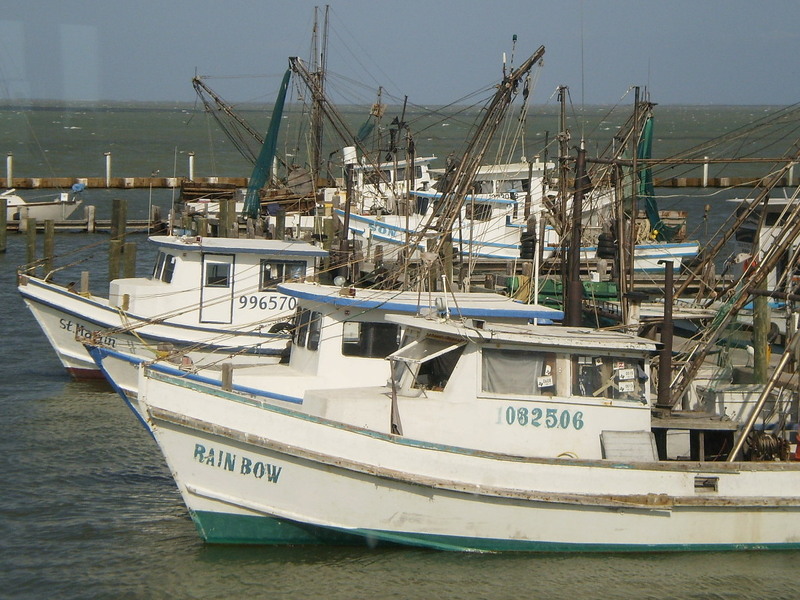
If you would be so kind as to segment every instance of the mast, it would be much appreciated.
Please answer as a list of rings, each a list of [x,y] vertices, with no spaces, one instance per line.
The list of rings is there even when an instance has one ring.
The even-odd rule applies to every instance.
[[[569,175],[568,154],[568,147],[570,136],[567,126],[566,111],[566,98],[568,91],[568,87],[563,85],[558,87],[558,97],[560,104],[560,114],[558,138],[559,144],[558,166],[559,170],[558,181],[558,214],[556,218],[561,249],[560,274],[562,285],[562,301],[565,307],[567,302],[566,293],[569,285],[568,281],[567,260],[566,254],[567,248],[566,244],[567,234],[567,210],[566,206]]]
[[[474,180],[481,162],[496,131],[501,123],[517,89],[519,82],[542,57],[545,52],[544,46],[540,46],[538,50],[517,68],[506,75],[497,87],[497,92],[484,110],[484,115],[462,157],[453,167],[445,187],[441,192],[436,208],[421,227],[410,238],[409,251],[416,250],[427,237],[432,237],[433,244],[427,251],[438,256],[451,238],[452,229]]]
[[[311,76],[319,93],[313,95],[311,113],[311,172],[315,187],[320,175],[322,161],[321,156],[321,151],[323,139],[323,113],[320,103],[320,98],[324,96],[327,55],[329,4],[325,8],[321,44],[319,40],[320,33],[317,20],[318,6],[314,10],[314,23],[312,39],[312,69]]]
[[[569,250],[568,257],[568,287],[565,296],[565,316],[563,324],[572,327],[582,325],[582,308],[583,286],[580,279],[581,218],[584,192],[589,189],[589,182],[586,170],[586,153],[583,141],[581,141],[581,145],[578,151],[575,170],[575,188],[573,198],[573,209]]]

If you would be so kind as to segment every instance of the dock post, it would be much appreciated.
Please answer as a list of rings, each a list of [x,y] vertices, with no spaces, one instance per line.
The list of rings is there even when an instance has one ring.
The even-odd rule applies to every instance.
[[[188,177],[189,181],[194,181],[194,159],[195,155],[194,152],[189,152],[188,155]]]
[[[7,229],[8,225],[7,220],[7,199],[3,197],[0,201],[0,253],[5,252],[7,245]]]
[[[276,216],[275,231],[275,240],[285,240],[285,233],[286,213],[285,209],[281,208],[278,212]]]
[[[161,210],[158,205],[151,206],[150,219],[150,224],[148,234],[152,231],[159,231],[162,229],[161,216]]]
[[[82,271],[80,281],[80,294],[83,296],[90,296],[89,285],[89,271]]]
[[[201,217],[197,219],[197,235],[201,237],[208,237],[208,219],[205,217]]]
[[[703,166],[703,172],[702,187],[705,188],[708,186],[709,164],[710,163],[706,162],[705,162]],[[709,157],[705,156],[704,159],[707,161]]]
[[[225,201],[228,203],[228,221],[226,225],[227,232],[225,237],[234,238],[238,238],[239,236],[238,215],[236,211],[236,201],[234,197]]]
[[[119,278],[120,273],[120,269],[122,246],[122,241],[117,238],[112,238],[109,242],[108,280],[112,281]]]
[[[327,217],[323,219],[323,250],[330,250],[335,236],[335,220],[331,217]]]
[[[51,277],[54,268],[55,228],[55,220],[45,220],[45,233],[43,250],[44,266],[44,277],[46,281]]]
[[[10,189],[14,187],[13,182],[13,153],[8,151],[7,155],[6,168],[6,188]]]
[[[105,160],[105,184],[107,188],[110,187],[111,179],[111,152],[104,152]]]
[[[217,237],[228,237],[228,219],[229,205],[226,199],[219,199],[218,222],[218,226]]]
[[[137,244],[134,242],[126,242],[123,247],[123,276],[126,278],[134,278],[136,275],[136,264]]]
[[[184,235],[193,235],[193,218],[188,215],[183,215],[181,218],[181,228],[184,232]]]
[[[753,374],[753,383],[760,384],[764,384],[768,381],[769,349],[768,334],[771,323],[769,303],[769,297],[758,295],[754,299],[753,328],[754,369]]]
[[[127,201],[119,198],[113,198],[112,203],[111,237],[121,240],[125,238],[126,234],[127,220]]]
[[[30,274],[36,275],[36,265],[34,264],[36,260],[36,236],[37,230],[35,218],[26,218],[20,221],[20,226],[25,225],[26,241],[26,257],[27,267],[26,272]]]
[[[96,212],[96,208],[93,204],[85,207],[86,224],[86,229],[87,233],[95,233],[96,227],[96,221],[95,216]]]
[[[233,369],[233,364],[229,362],[222,364],[221,381],[222,389],[226,391],[232,391]]]

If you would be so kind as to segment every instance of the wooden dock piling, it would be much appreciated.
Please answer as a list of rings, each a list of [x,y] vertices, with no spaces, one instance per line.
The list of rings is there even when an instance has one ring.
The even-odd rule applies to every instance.
[[[0,252],[5,252],[7,245],[7,198],[2,198],[0,201]]]
[[[52,219],[45,221],[45,230],[43,251],[44,273],[44,278],[49,278],[54,270],[55,262],[55,223]]]

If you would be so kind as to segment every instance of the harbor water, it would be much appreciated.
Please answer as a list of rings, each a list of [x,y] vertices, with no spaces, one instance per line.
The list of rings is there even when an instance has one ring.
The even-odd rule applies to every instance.
[[[11,235],[0,259],[0,313],[3,325],[0,347],[0,448],[2,480],[0,487],[0,598],[250,598],[291,599],[324,597],[329,599],[450,598],[488,599],[547,598],[661,599],[670,598],[795,598],[798,589],[800,552],[663,553],[653,554],[460,554],[405,548],[292,547],[282,548],[204,545],[199,539],[156,444],[121,401],[104,383],[71,381],[16,290],[16,269],[26,261],[24,236]],[[172,161],[182,130],[163,126],[177,115],[174,110],[150,110],[148,126],[141,112],[118,109],[113,118],[104,112],[102,135],[138,157],[125,159],[131,176],[173,167],[156,161]],[[71,266],[56,275],[60,282],[78,278],[81,270],[90,271],[92,292],[106,294],[108,265],[103,235],[58,234],[55,251]],[[48,116],[58,141],[45,154],[58,175],[78,175],[96,162],[102,170],[101,144],[69,142],[69,130],[85,136],[84,129],[67,130],[53,120],[84,123],[80,115],[61,108],[61,117]],[[720,190],[669,191],[666,207],[691,210],[690,232],[703,239],[731,214],[731,204],[719,201]],[[97,206],[99,217],[110,214],[110,198],[127,198],[129,218],[143,218],[152,202],[167,208],[173,196],[171,190],[87,190],[84,201]],[[23,154],[10,124],[21,117],[17,112],[0,111],[0,150]],[[142,232],[130,236],[138,245],[138,275],[146,275],[152,257]],[[46,147],[50,129],[38,113],[36,150]],[[745,109],[727,109],[731,124],[746,121]],[[688,147],[708,132],[698,123]],[[246,169],[229,154],[224,160],[228,168]],[[18,177],[27,176],[18,161]],[[679,116],[692,113],[688,109],[672,113]],[[705,220],[705,205],[714,206]],[[728,190],[728,197],[747,194]],[[62,158],[72,172],[64,173]],[[432,153],[447,154],[441,146]],[[241,171],[218,174],[240,176]]]

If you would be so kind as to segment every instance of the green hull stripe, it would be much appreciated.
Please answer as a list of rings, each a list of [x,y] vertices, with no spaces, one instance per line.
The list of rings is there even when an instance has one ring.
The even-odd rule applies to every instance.
[[[306,545],[362,545],[373,547],[380,545],[404,545],[454,551],[493,552],[517,551],[522,552],[605,552],[686,551],[779,550],[800,549],[800,543],[760,544],[681,544],[630,545],[597,543],[566,543],[476,538],[365,530],[341,530],[310,525],[269,517],[249,516],[200,511],[193,511],[191,515],[200,535],[205,542],[217,544]]]

